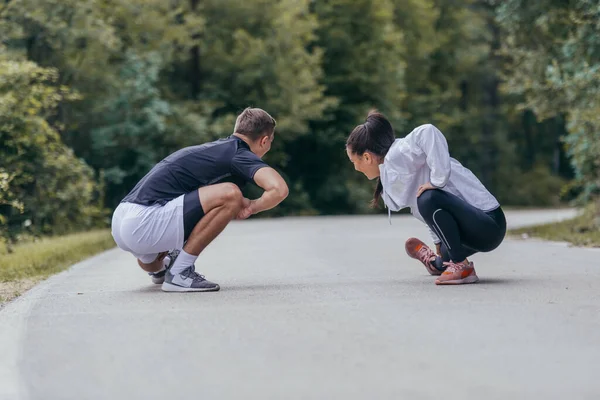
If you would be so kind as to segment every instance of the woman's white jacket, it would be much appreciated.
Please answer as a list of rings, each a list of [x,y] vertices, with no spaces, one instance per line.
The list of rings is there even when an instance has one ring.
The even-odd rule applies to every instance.
[[[418,209],[417,202],[417,190],[419,186],[429,182],[435,187],[453,194],[482,211],[490,211],[499,207],[499,203],[474,174],[449,155],[448,145],[444,136],[434,125],[426,124],[416,128],[406,136],[395,140],[380,167],[380,177],[383,188],[382,197],[389,211],[398,211],[409,206],[411,214],[421,221],[425,222]],[[430,230],[434,243],[440,243],[439,238]]]

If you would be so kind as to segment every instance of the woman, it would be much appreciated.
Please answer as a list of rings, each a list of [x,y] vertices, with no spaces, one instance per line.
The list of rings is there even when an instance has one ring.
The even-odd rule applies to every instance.
[[[478,281],[474,266],[467,258],[476,252],[488,252],[498,247],[503,240],[506,232],[506,221],[499,203],[471,171],[450,156],[446,139],[436,127],[430,124],[419,126],[404,138],[396,139],[390,122],[379,112],[370,112],[364,124],[356,126],[347,139],[346,148],[348,156],[356,170],[366,175],[369,180],[379,178],[372,203],[375,207],[382,196],[389,213],[409,206],[413,216],[427,224],[436,247],[437,254],[420,240],[415,238],[408,239],[405,246],[408,255],[422,262],[430,274],[438,276],[435,283],[439,285],[474,283]]]

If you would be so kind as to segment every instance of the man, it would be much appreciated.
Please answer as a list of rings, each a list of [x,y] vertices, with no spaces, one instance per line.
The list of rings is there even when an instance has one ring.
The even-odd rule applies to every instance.
[[[270,149],[274,138],[275,120],[264,110],[256,108],[247,108],[237,118],[233,135],[216,141],[182,149],[163,159],[146,175],[122,201],[114,212],[112,223],[113,238],[120,248],[133,254],[138,260],[139,266],[150,274],[154,283],[162,283],[162,290],[170,292],[219,291],[219,285],[209,281],[195,271],[194,264],[199,254],[216,238],[233,219],[245,219],[254,214],[273,208],[288,196],[288,188],[282,177],[261,159]],[[265,191],[260,198],[252,201],[243,197],[240,189],[248,182],[253,182]]]

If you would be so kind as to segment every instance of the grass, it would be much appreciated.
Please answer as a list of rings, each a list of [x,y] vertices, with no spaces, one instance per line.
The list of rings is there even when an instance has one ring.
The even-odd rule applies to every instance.
[[[115,246],[113,239],[108,229],[104,229],[56,237],[44,238],[34,242],[19,244],[14,247],[12,252],[0,251],[0,304],[12,299],[31,287],[41,280],[65,269],[71,265],[91,256]]]
[[[509,232],[512,234],[519,235],[527,234],[529,236],[538,237],[542,239],[554,241],[565,241],[577,246],[594,247],[600,247],[600,229],[595,218],[587,212],[582,215],[570,220],[567,220],[556,223],[545,224],[536,226],[516,229]]]

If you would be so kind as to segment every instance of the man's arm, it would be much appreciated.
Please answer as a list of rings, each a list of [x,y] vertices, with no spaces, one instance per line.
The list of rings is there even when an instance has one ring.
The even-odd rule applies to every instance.
[[[267,167],[263,167],[256,172],[254,176],[254,182],[265,191],[259,199],[250,201],[249,206],[243,209],[238,216],[238,219],[243,219],[247,218],[251,215],[273,208],[283,201],[288,196],[289,190],[287,185],[283,178],[273,168]]]

